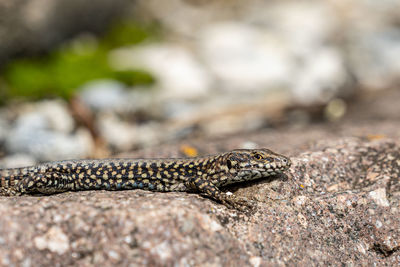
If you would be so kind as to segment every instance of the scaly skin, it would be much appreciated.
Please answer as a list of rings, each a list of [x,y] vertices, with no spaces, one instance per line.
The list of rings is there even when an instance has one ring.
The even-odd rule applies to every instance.
[[[117,190],[140,189],[163,192],[170,191],[194,191],[221,202],[227,206],[240,209],[248,205],[246,199],[240,199],[222,192],[219,187],[229,184],[252,180],[277,174],[287,170],[291,164],[290,159],[266,149],[240,149],[216,155],[194,158],[156,159],[118,159],[96,160],[79,160],[52,162],[30,167],[10,169],[0,169],[0,195],[9,196],[28,194],[50,194],[68,191],[95,190]]]

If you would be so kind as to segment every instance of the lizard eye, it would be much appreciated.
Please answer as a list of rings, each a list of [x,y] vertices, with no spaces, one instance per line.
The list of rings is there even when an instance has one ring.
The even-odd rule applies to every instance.
[[[264,159],[263,158],[261,154],[256,154],[254,155],[255,159],[260,160]]]

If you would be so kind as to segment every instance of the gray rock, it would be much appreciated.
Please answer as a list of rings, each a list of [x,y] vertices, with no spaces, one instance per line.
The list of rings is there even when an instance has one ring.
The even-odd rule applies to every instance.
[[[210,92],[213,81],[208,72],[196,58],[191,51],[183,46],[171,43],[166,43],[162,44],[154,44],[139,46],[119,48],[110,54],[110,61],[113,66],[118,69],[144,69],[148,71],[156,77],[157,82],[156,86],[159,90],[157,97],[164,100],[177,99],[196,99],[207,96]]]
[[[68,134],[57,132],[41,128],[37,128],[32,122],[32,125],[20,126],[12,130],[5,144],[6,148],[9,153],[26,153],[40,161],[50,161],[77,158],[84,158],[89,156],[92,150],[93,144],[90,134],[87,130],[80,129],[74,134]]]
[[[379,28],[378,31],[369,30],[365,30],[356,35],[350,37],[352,44],[349,48],[349,57],[351,65],[360,83],[367,88],[387,88],[394,84],[400,80],[400,30],[397,28],[389,28],[385,29]]]
[[[80,97],[86,105],[98,111],[107,111],[114,110],[121,106],[128,104],[128,93],[125,89],[125,87],[122,83],[112,80],[96,80],[87,83],[81,87],[80,92]]]
[[[87,157],[91,153],[93,142],[89,133],[87,130],[80,129],[76,133],[72,133],[74,125],[73,120],[63,105],[59,103],[45,101],[37,103],[33,107],[33,111],[27,111],[19,116],[5,139],[5,147],[8,152],[12,154],[24,153],[40,161],[45,161],[58,160],[70,158],[82,158]]]
[[[0,227],[0,255],[1,263],[18,265],[29,258],[32,265],[46,266],[51,265],[138,265],[254,266],[301,265],[305,266],[334,265],[368,266],[374,264],[381,266],[398,266],[400,229],[398,170],[399,146],[398,142],[388,139],[370,142],[363,138],[345,138],[328,141],[324,139],[309,150],[303,146],[303,153],[292,156],[293,165],[287,176],[235,187],[235,194],[252,199],[254,203],[254,212],[244,213],[228,209],[220,204],[193,194],[179,192],[163,193],[138,190],[115,192],[98,191],[65,193],[51,196],[32,197],[28,196],[2,198],[0,225],[8,227]],[[292,133],[292,143],[308,136]],[[270,138],[267,132],[264,138]]]
[[[343,56],[336,48],[319,48],[313,52],[313,54],[303,59],[301,67],[295,76],[292,89],[291,90],[296,102],[309,105],[315,103],[326,103],[331,99],[338,95],[348,83],[349,79]]]
[[[98,124],[100,133],[105,140],[106,140],[107,144],[117,151],[127,151],[132,149],[132,148],[145,146],[154,145],[167,138],[164,131],[159,123],[148,123],[140,125],[136,125],[122,120],[113,114],[109,113],[107,114],[101,114],[98,118]]]
[[[111,113],[105,114],[99,114],[97,121],[98,128],[101,135],[105,140],[108,145],[112,148],[118,151],[126,151],[131,149],[138,144],[136,126],[123,121],[118,118],[118,117]]]
[[[230,91],[258,92],[277,87],[286,87],[290,84],[295,65],[292,56],[286,46],[273,35],[269,32],[264,30],[242,22],[228,22],[211,24],[200,32],[200,54],[204,59],[206,65],[217,80],[220,88]]]
[[[163,117],[163,113],[158,107],[159,100],[157,97],[157,92],[152,91],[150,88],[143,88],[138,86],[133,88],[128,88],[123,84],[114,80],[107,80],[97,80],[89,82],[82,86],[79,95],[80,99],[97,114],[108,113],[106,114],[115,113],[121,115],[131,115],[137,112],[145,112],[145,115]]]
[[[53,130],[58,132],[69,133],[73,130],[75,126],[75,122],[70,113],[66,102],[61,100],[45,100],[34,104],[34,111],[45,117],[49,128]]]

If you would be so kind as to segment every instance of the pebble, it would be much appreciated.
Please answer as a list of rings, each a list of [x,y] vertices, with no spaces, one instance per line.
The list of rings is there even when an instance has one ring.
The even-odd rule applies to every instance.
[[[46,100],[38,102],[25,104],[20,105],[14,115],[16,118],[14,122],[3,119],[5,112],[0,113],[0,126],[5,125],[0,132],[0,139],[3,143],[8,156],[2,159],[0,165],[10,167],[20,167],[34,164],[40,161],[50,161],[74,158],[83,158],[89,156],[93,147],[93,142],[90,133],[85,129],[81,129],[75,130],[75,123],[68,109],[66,102],[61,100]]]
[[[390,87],[394,82],[398,81],[400,74],[400,30],[396,27],[391,27],[388,25],[379,25],[376,30],[366,29],[351,37],[352,44],[350,47],[349,60],[353,71],[356,76],[358,81],[365,87],[375,89]]]
[[[389,207],[390,205],[388,200],[386,196],[386,189],[384,188],[380,188],[373,191],[369,192],[369,195],[377,205],[384,207]]]
[[[294,66],[294,62],[287,50],[285,44],[266,31],[249,25],[245,23],[229,21],[209,25],[200,32],[199,51],[203,58],[206,65],[210,70],[216,79],[219,85],[218,89],[234,92],[258,92],[278,87],[279,86],[284,87],[290,84]]]
[[[205,97],[211,92],[212,80],[206,69],[200,63],[190,51],[184,47],[173,43],[165,43],[163,44],[148,44],[145,46],[139,46],[121,48],[116,50],[110,54],[110,60],[111,64],[114,68],[123,70],[130,69],[143,69],[149,71],[157,80],[156,88],[160,89],[157,97],[164,99],[195,99]]]
[[[108,256],[112,259],[116,261],[119,261],[120,260],[120,256],[116,251],[112,250],[111,249],[108,253]]]
[[[99,130],[102,136],[110,146],[114,149],[118,151],[127,151],[133,148],[138,146],[140,147],[148,145],[152,145],[156,144],[168,136],[161,130],[160,124],[155,122],[138,125],[132,123],[126,122],[120,119],[114,114],[109,113],[107,114],[101,114],[97,120],[99,126]]]
[[[67,103],[64,101],[59,99],[57,100],[47,100],[41,101],[35,104],[35,110],[33,114],[37,113],[45,118],[47,122],[49,128],[53,130],[58,132],[69,133],[74,130],[75,124],[74,120],[72,117],[68,109]]]
[[[29,116],[20,121],[26,121],[26,124],[18,123],[8,136],[5,143],[6,150],[12,154],[24,153],[40,161],[50,161],[75,158],[84,158],[90,155],[93,148],[93,142],[90,133],[85,129],[80,129],[73,134],[69,134],[58,132],[48,129],[48,124],[44,117],[36,116]]]
[[[42,250],[47,249],[60,255],[61,255],[68,251],[70,246],[69,245],[69,239],[67,235],[66,236],[62,229],[56,226],[52,226],[44,235],[38,236],[33,239],[34,243],[37,248],[37,249]]]
[[[249,261],[251,265],[251,266],[256,267],[261,266],[262,260],[262,258],[258,256],[251,256],[249,260]]]
[[[255,5],[251,10],[245,20],[265,31],[271,32],[276,38],[280,39],[296,59],[300,60],[313,56],[315,49],[319,50],[331,41],[332,36],[336,34],[337,27],[340,27],[340,19],[332,8],[324,2],[309,1],[309,2],[289,1],[277,2],[274,5],[269,2],[265,2],[259,6]]]
[[[348,80],[348,75],[344,63],[343,55],[337,50],[333,48],[321,48],[318,50],[314,51],[313,56],[310,56],[304,59],[302,66],[297,73],[294,85],[291,90],[296,101],[303,104],[325,103],[337,95],[346,84]]]
[[[80,93],[79,95],[82,101],[88,106],[96,111],[101,110],[101,111],[108,110],[114,110],[118,107],[122,105],[128,104],[127,101],[128,93],[125,89],[125,87],[122,83],[112,80],[96,80],[87,83],[83,85],[80,89]]]

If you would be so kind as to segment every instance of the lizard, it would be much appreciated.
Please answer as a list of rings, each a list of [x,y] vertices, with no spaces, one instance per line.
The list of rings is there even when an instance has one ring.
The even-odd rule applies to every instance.
[[[0,196],[16,196],[26,194],[38,194],[47,195],[69,191],[96,190],[118,190],[141,189],[162,192],[174,191],[195,192],[217,201],[230,208],[242,209],[248,205],[248,201],[244,198],[236,197],[232,194],[222,192],[220,188],[226,185],[257,179],[274,175],[284,172],[292,165],[288,157],[278,154],[268,149],[262,149],[238,149],[214,155],[191,158],[119,159],[68,160],[43,163],[35,166],[18,168],[0,169]]]

